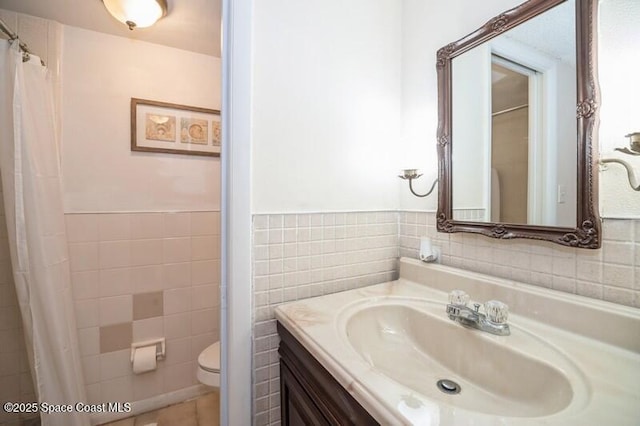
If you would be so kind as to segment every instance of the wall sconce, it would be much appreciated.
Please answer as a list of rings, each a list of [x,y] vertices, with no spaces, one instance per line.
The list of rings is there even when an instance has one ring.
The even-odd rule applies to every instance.
[[[119,21],[125,24],[132,30],[135,28],[145,28],[151,26],[167,14],[167,0],[103,0],[103,3],[111,15]]]
[[[635,191],[640,191],[640,183],[636,181],[632,166],[627,162],[621,159],[615,158],[604,158],[600,160],[600,164],[604,165],[610,163],[614,163],[621,164],[626,170],[630,186]],[[634,156],[640,156],[640,132],[635,132],[624,136],[629,138],[629,144],[630,148],[625,147],[623,148],[615,148],[615,151],[623,152],[623,153]],[[604,169],[606,171],[606,165]]]
[[[422,176],[422,174],[418,174],[418,169],[403,169],[403,174],[398,176],[399,177],[404,180],[409,180],[409,188],[412,194],[418,197],[426,197],[432,193],[438,181],[438,178],[434,181],[429,191],[425,194],[419,194],[414,191],[412,187],[412,183],[413,179],[416,179]]]
[[[630,149],[626,147],[622,148],[615,148],[616,151],[619,151],[627,154],[636,156],[640,155],[640,132],[634,132],[624,136],[629,138],[629,143]]]

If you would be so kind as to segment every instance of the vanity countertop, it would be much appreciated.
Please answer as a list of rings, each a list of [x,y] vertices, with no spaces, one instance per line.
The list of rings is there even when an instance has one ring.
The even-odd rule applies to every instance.
[[[395,281],[280,305],[276,310],[276,318],[368,412],[381,424],[468,425],[636,425],[640,423],[640,310],[567,294],[452,268],[402,258],[400,262],[400,278]],[[378,367],[378,363],[355,348],[352,339],[356,337],[359,342],[376,337],[376,332],[350,337],[346,330],[360,330],[349,326],[356,313],[375,306],[403,306],[417,310],[423,309],[439,321],[449,321],[445,312],[448,294],[453,289],[463,289],[476,301],[499,299],[509,304],[512,336],[494,336],[450,322],[459,329],[457,336],[486,339],[493,345],[522,346],[515,349],[535,361],[545,365],[567,377],[573,392],[566,407],[543,415],[524,414],[513,410],[497,414],[461,406],[456,395],[427,394],[411,384],[424,371],[412,371],[416,364],[410,359],[394,371],[400,371],[398,378]],[[437,346],[449,343],[436,340],[443,337],[430,336],[430,329],[426,327],[421,332]],[[538,348],[549,347],[555,355],[548,357]],[[379,333],[396,333],[378,324]],[[506,369],[499,368],[494,374],[508,374]],[[484,361],[478,359],[478,369]]]

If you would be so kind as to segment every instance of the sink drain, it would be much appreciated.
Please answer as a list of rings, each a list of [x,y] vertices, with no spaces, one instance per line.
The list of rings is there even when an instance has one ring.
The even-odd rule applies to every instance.
[[[438,380],[437,385],[438,389],[443,392],[449,394],[457,394],[461,391],[461,387],[455,382],[451,380],[445,379],[441,379],[443,380]]]

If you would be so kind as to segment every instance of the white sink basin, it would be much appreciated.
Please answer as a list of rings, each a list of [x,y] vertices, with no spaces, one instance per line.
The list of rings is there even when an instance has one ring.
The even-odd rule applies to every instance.
[[[367,363],[391,379],[432,399],[473,411],[511,417],[535,417],[553,414],[567,407],[574,397],[573,387],[580,387],[579,394],[586,395],[586,387],[576,367],[554,348],[516,327],[512,329],[512,336],[494,336],[487,333],[466,328],[448,319],[444,313],[444,303],[438,303],[394,298],[350,306],[339,318],[348,341]],[[454,380],[461,388],[458,394],[447,394],[438,388],[437,382],[442,379]],[[535,353],[539,357],[531,357],[528,353]]]
[[[535,287],[448,267],[401,258],[399,280],[282,305],[276,308],[276,317],[322,365],[381,425],[475,426],[592,425],[638,426],[640,420],[640,310]],[[509,304],[511,336],[499,336],[468,328],[450,320],[445,311],[448,293],[455,288],[466,291],[476,303],[496,299]],[[458,383],[461,390],[456,394],[443,393],[436,384],[442,378]]]

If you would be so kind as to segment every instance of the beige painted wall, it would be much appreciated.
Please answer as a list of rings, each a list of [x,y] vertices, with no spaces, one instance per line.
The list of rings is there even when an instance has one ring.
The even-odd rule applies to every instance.
[[[68,26],[64,26],[62,115],[63,125],[62,161],[64,177],[65,209],[68,213],[91,212],[146,212],[209,210],[220,210],[220,158],[168,154],[132,152],[130,148],[130,99],[133,97],[220,110],[221,71],[219,58],[104,34]]]

